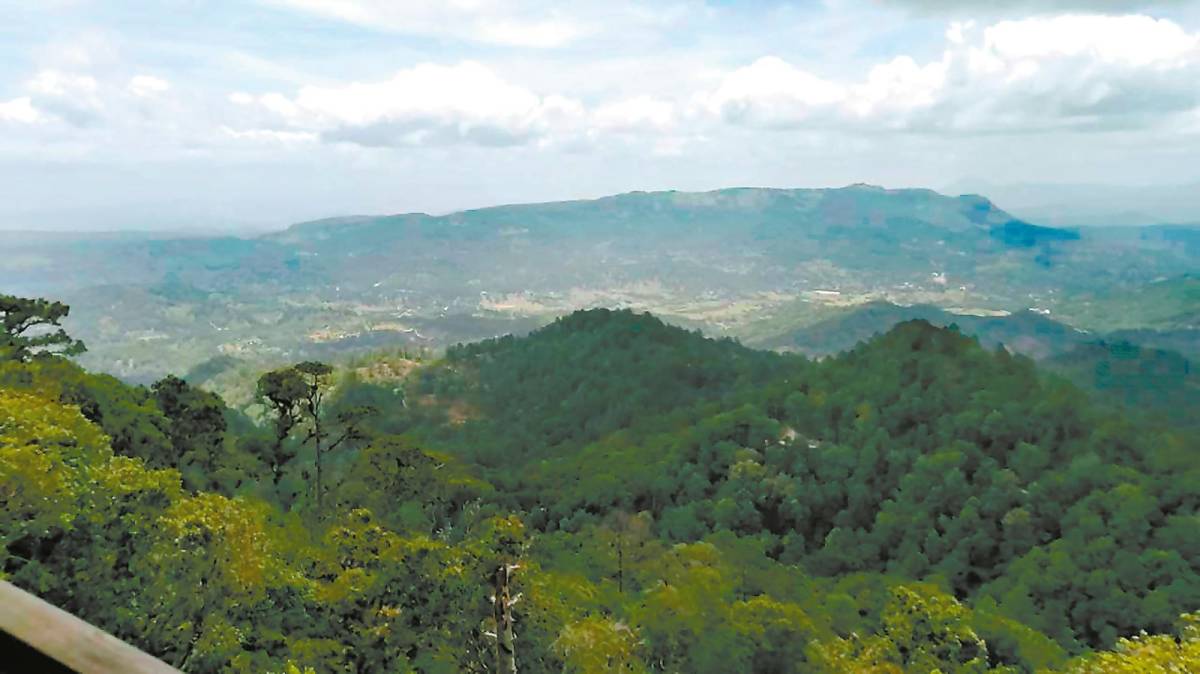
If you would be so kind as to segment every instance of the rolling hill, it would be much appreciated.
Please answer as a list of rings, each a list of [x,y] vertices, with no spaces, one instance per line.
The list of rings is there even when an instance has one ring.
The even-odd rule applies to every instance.
[[[1157,279],[1150,283],[1132,288],[1101,288],[1082,297],[1067,313],[1068,318],[1077,324],[1110,330],[1136,330],[1140,328],[1151,328],[1163,330],[1200,330],[1200,275],[1185,274],[1176,277]]]
[[[760,346],[798,351],[811,356],[824,356],[848,350],[859,343],[886,332],[896,324],[911,320],[922,320],[941,327],[955,326],[964,333],[978,338],[983,346],[992,349],[1002,345],[1010,350],[1037,359],[1041,359],[1064,352],[1076,345],[1094,340],[1096,336],[1052,319],[1045,315],[1027,310],[1011,314],[982,316],[955,312],[928,304],[903,306],[884,301],[876,301],[845,310],[833,316],[765,341]]]

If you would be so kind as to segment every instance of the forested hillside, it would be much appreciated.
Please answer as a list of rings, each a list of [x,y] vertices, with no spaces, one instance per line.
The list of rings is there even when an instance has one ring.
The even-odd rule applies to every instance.
[[[712,340],[631,311],[578,311],[524,337],[505,337],[451,348],[441,357],[348,368],[309,360],[260,374],[252,417],[233,411],[217,396],[173,376],[141,388],[85,371],[67,360],[83,346],[55,328],[67,313],[63,305],[3,297],[0,380],[0,575],[189,672],[495,671],[511,647],[518,672],[1119,672],[1200,670],[1200,633],[1190,613],[1200,609],[1200,447],[1196,435],[1132,419],[1017,356],[923,321],[909,321],[841,355],[819,361]],[[511,637],[495,614],[514,618]]]
[[[933,305],[923,304],[905,306],[879,301],[848,308],[810,325],[795,327],[781,334],[754,341],[756,346],[798,351],[810,356],[824,356],[848,350],[861,342],[888,331],[895,324],[911,320],[921,320],[940,327],[955,326],[963,332],[978,339],[985,347],[992,348],[1003,345],[1007,349],[1039,360],[1066,352],[1076,345],[1097,340],[1096,334],[1076,329],[1047,316],[1028,310],[1011,313],[1000,312],[996,315],[975,315],[952,312]]]
[[[1085,389],[1091,390],[1104,399],[1121,404],[1130,412],[1144,416],[1156,423],[1168,423],[1195,429],[1200,428],[1200,373],[1196,368],[1194,361],[1175,351],[1145,347],[1125,340],[1116,340],[1083,344],[1050,360],[1048,365]]]

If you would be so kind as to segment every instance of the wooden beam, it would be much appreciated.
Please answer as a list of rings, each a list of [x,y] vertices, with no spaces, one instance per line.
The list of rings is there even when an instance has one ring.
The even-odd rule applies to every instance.
[[[180,674],[178,670],[84,621],[7,582],[0,581],[0,630],[81,674]]]

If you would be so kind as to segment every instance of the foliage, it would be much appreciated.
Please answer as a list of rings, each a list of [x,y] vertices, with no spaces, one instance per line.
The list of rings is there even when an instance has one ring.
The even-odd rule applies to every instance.
[[[326,489],[322,482],[323,454],[335,450],[346,442],[366,439],[362,426],[364,420],[374,414],[374,409],[369,406],[343,407],[330,416],[324,402],[332,383],[333,368],[329,364],[313,361],[305,361],[292,366],[271,371],[259,377],[257,389],[259,397],[274,417],[275,441],[266,459],[278,488],[286,465],[297,453],[288,443],[293,432],[303,425],[306,431],[299,444],[312,443],[314,476],[312,491],[315,508],[320,515]]]
[[[1200,622],[1195,615],[1182,616],[1183,626],[1178,637],[1166,634],[1154,635],[1140,634],[1131,638],[1121,638],[1113,651],[1086,655],[1073,662],[1064,671],[1070,674],[1171,674],[1200,671]]]
[[[0,574],[187,671],[493,671],[492,577],[501,564],[513,567],[518,665],[522,672],[1029,672],[1188,671],[1196,657],[1193,621],[1176,630],[1178,616],[1200,605],[1200,473],[1195,436],[1125,417],[1003,350],[989,351],[958,332],[911,321],[838,357],[816,362],[708,339],[631,312],[593,311],[563,319],[525,338],[505,338],[454,349],[388,388],[315,362],[274,370],[259,379],[270,428],[260,430],[207,391],[170,376],[147,389],[89,373],[53,355],[0,365]],[[324,468],[329,500],[320,511],[296,507],[311,458],[336,446]],[[352,413],[368,406],[379,411],[368,419]]]
[[[29,299],[0,294],[0,361],[7,360],[26,361],[37,354],[56,353],[66,356],[78,355],[87,350],[82,342],[71,338],[61,326],[61,322],[69,313],[69,307],[63,303],[41,299]]]
[[[1108,342],[1104,341],[1080,345],[1046,363],[1085,390],[1095,391],[1102,398],[1124,406],[1132,414],[1145,415],[1155,422],[1195,428],[1200,419],[1194,412],[1200,405],[1200,374],[1193,361],[1174,351],[1144,347],[1125,340]]]

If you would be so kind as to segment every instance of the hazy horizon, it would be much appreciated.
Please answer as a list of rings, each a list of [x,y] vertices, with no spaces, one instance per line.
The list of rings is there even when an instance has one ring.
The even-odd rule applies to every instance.
[[[1144,226],[1162,224],[1195,224],[1200,218],[1200,195],[1175,208],[1176,217],[1151,213],[1160,203],[1145,203],[1165,192],[1178,191],[1189,195],[1195,184],[1146,185],[1083,183],[1022,183],[1000,184],[977,178],[965,178],[942,186],[908,185],[881,185],[864,181],[833,185],[748,185],[736,184],[690,189],[667,187],[564,196],[560,198],[532,198],[525,200],[499,200],[442,210],[354,211],[325,212],[316,206],[309,214],[299,211],[291,218],[240,219],[235,216],[205,219],[197,216],[192,224],[176,219],[163,224],[155,221],[127,222],[117,213],[96,217],[62,215],[62,220],[40,221],[41,228],[0,221],[0,232],[35,236],[67,236],[82,235],[199,237],[212,236],[257,236],[281,231],[300,223],[347,217],[372,217],[419,213],[436,217],[466,211],[513,205],[595,200],[633,192],[680,192],[699,193],[733,189],[791,190],[796,189],[834,189],[863,184],[890,190],[927,189],[949,196],[976,194],[986,197],[1001,208],[1038,224],[1061,226],[1103,227],[1115,225],[1095,214],[1113,200],[1130,203],[1126,210],[1114,215],[1136,214],[1141,218],[1119,223],[1130,226]],[[1088,209],[1070,201],[1082,194],[1089,196],[1102,195],[1106,202]],[[1062,202],[1042,202],[1046,194],[1055,194]],[[1066,216],[1053,214],[1055,208],[1066,209]],[[1145,206],[1148,211],[1138,211],[1138,206]]]

